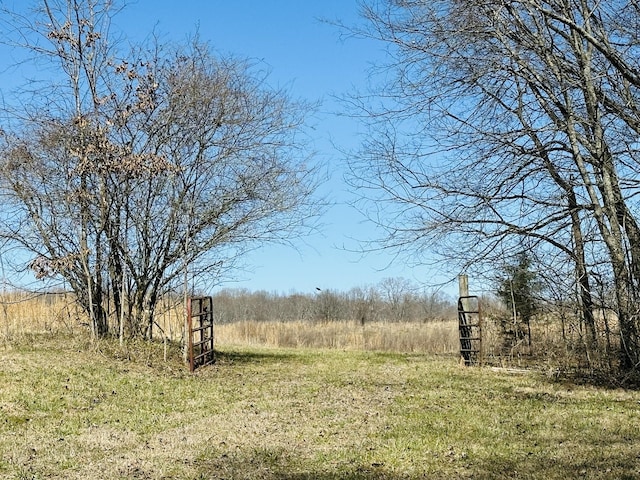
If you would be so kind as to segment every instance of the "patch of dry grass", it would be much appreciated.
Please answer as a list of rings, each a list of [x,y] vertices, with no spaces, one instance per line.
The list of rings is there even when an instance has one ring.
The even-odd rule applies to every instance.
[[[287,348],[328,348],[354,350],[395,352],[411,353],[415,352],[439,354],[453,354],[459,350],[457,321],[421,323],[390,323],[376,322],[368,323],[363,326],[354,322],[260,322],[250,321],[216,325],[216,337],[222,344],[243,345],[260,345]]]
[[[24,292],[5,292],[0,295],[0,340],[13,338],[35,333],[54,332],[61,332],[72,333],[84,330],[82,317],[79,312],[71,294],[45,294],[41,295]]]
[[[534,372],[515,374],[500,370],[460,367],[456,358],[332,349],[293,349],[235,346],[219,342],[218,363],[191,376],[179,360],[179,350],[172,347],[167,363],[163,361],[163,345],[149,345],[135,354],[109,341],[92,343],[82,337],[35,335],[0,344],[0,478],[41,479],[127,478],[150,479],[406,479],[422,478],[525,479],[583,478],[604,479],[636,478],[640,477],[640,393],[631,390],[615,390],[558,382]]]

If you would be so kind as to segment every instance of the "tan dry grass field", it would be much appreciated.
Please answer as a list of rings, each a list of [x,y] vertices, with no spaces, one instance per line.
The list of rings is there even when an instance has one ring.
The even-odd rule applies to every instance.
[[[415,352],[445,354],[454,354],[459,347],[456,319],[448,321],[421,323],[403,322],[399,323],[371,322],[363,326],[356,322],[314,322],[308,321],[286,322],[267,322],[245,321],[215,325],[216,342],[229,345],[260,345],[276,347],[329,348],[397,352]],[[35,296],[15,293],[5,295],[0,306],[0,339],[10,339],[33,333],[82,333],[87,331],[87,321],[77,309],[71,296],[63,295]],[[181,305],[161,310],[158,316],[155,339],[163,340],[163,331],[169,340],[180,341],[182,337],[184,314]]]
[[[222,344],[242,345],[261,345],[290,348],[324,348],[372,351],[402,352],[409,353],[415,352],[441,354],[454,354],[459,349],[457,324],[455,320],[446,322],[418,323],[395,323],[373,322],[363,326],[353,322],[329,322],[325,323],[303,322],[239,322],[216,326],[216,336]]]
[[[332,322],[300,321],[241,321],[230,323],[216,323],[215,328],[216,343],[226,345],[265,346],[287,348],[328,348],[370,351],[456,355],[459,350],[457,319],[452,318],[444,321],[419,322],[367,322],[364,326],[357,322],[338,321]],[[17,293],[4,294],[0,299],[0,342],[32,333],[64,333],[68,334],[87,333],[88,321],[77,308],[71,294],[36,296]],[[563,342],[558,322],[544,321],[532,325],[533,350],[524,345],[505,351],[502,347],[502,339],[497,325],[490,315],[486,315],[482,335],[486,360],[500,366],[523,366],[531,363],[531,353],[537,362],[572,367],[582,361],[568,346],[581,344],[580,336],[575,329],[570,332],[570,343]],[[184,327],[184,310],[181,304],[162,305],[157,315],[154,338],[160,341],[166,339],[181,343]]]

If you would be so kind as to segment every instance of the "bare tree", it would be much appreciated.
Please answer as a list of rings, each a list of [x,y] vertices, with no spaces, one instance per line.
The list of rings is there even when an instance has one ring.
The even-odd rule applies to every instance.
[[[347,293],[347,297],[350,307],[349,318],[353,319],[363,326],[367,323],[373,322],[380,318],[381,313],[379,293],[374,286],[367,287],[355,287],[350,289]]]
[[[388,316],[394,321],[403,321],[407,319],[409,315],[409,306],[415,301],[415,286],[407,279],[399,277],[389,277],[384,279],[378,284],[378,288],[390,311]]]
[[[573,262],[584,320],[596,342],[591,272],[613,279],[620,336],[620,365],[627,370],[640,364],[637,318],[639,239],[633,191],[638,175],[636,136],[638,132],[638,37],[630,25],[637,24],[639,11],[636,2],[575,0],[463,1],[380,0],[360,3],[370,27],[358,33],[380,39],[388,44],[392,59],[385,72],[395,73],[377,94],[377,105],[358,95],[350,99],[358,112],[368,118],[372,133],[352,167],[352,184],[370,191],[364,197],[376,200],[375,220],[388,230],[382,247],[434,251],[461,267],[487,271],[501,258],[513,256],[524,249],[536,252],[535,258],[551,269],[560,257]],[[606,251],[606,263],[601,263],[601,249]]]
[[[161,295],[181,283],[185,264],[191,277],[207,276],[206,283],[215,284],[238,263],[245,251],[265,242],[289,240],[310,232],[322,207],[314,195],[319,178],[304,145],[304,117],[312,106],[289,98],[288,92],[268,87],[267,74],[242,59],[215,57],[207,45],[196,39],[184,46],[164,46],[156,42],[123,55],[109,40],[112,1],[43,0],[33,17],[4,11],[6,25],[14,25],[24,48],[58,66],[61,75],[26,96],[17,96],[13,106],[4,110],[2,177],[1,190],[7,205],[2,218],[2,236],[28,253],[38,276],[57,275],[68,281],[91,320],[96,335],[108,333],[107,300],[112,299],[117,319],[126,319],[128,334],[151,337],[155,308]]]

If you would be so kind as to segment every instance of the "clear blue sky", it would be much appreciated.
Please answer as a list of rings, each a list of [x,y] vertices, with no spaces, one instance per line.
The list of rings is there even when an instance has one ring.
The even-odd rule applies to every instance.
[[[343,181],[345,154],[340,152],[358,148],[358,121],[337,114],[344,107],[334,98],[365,85],[372,65],[384,60],[383,44],[352,38],[343,40],[339,28],[321,20],[338,20],[350,26],[362,23],[355,0],[126,0],[128,4],[114,20],[116,30],[134,42],[143,39],[154,32],[163,40],[183,41],[198,31],[200,38],[222,54],[230,54],[259,62],[271,71],[269,81],[272,85],[288,88],[294,97],[321,102],[320,110],[310,120],[314,127],[313,150],[317,152],[317,160],[327,165],[332,177],[319,192],[335,203],[322,220],[323,231],[296,243],[296,248],[275,245],[266,245],[254,251],[246,260],[249,270],[238,272],[237,280],[223,286],[284,293],[295,292],[314,292],[316,288],[346,291],[351,288],[375,284],[388,277],[403,277],[425,287],[449,280],[434,268],[410,266],[404,258],[394,258],[394,252],[378,252],[364,256],[356,252],[360,247],[358,240],[369,240],[378,235],[365,218],[348,204],[356,198]],[[12,8],[29,4],[10,0],[3,5]],[[458,288],[454,285],[444,290],[448,293],[455,293]]]
[[[297,249],[281,246],[265,246],[255,251],[247,260],[252,271],[239,272],[238,281],[225,286],[287,293],[292,291],[311,292],[316,288],[346,290],[352,287],[375,284],[387,277],[404,277],[419,284],[433,284],[446,280],[435,269],[410,267],[404,259],[395,259],[392,252],[363,255],[349,251],[359,249],[358,239],[368,239],[377,234],[360,214],[347,204],[354,198],[343,181],[345,156],[334,145],[346,150],[357,148],[358,121],[335,115],[343,107],[333,98],[365,84],[370,66],[384,58],[383,45],[360,39],[342,39],[340,30],[320,19],[339,20],[351,26],[362,22],[355,0],[173,0],[137,0],[126,8],[116,20],[116,26],[120,27],[130,36],[144,36],[155,29],[163,38],[181,40],[198,29],[200,37],[218,51],[258,60],[271,69],[270,82],[275,85],[288,86],[294,96],[322,101],[320,111],[312,120],[316,127],[314,145],[319,161],[328,163],[332,178],[322,189],[335,204],[323,219],[325,227],[321,233],[298,243]],[[445,290],[451,293],[456,287]]]

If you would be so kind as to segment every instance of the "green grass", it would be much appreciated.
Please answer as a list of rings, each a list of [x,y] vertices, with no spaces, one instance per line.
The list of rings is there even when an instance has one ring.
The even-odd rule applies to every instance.
[[[162,362],[162,347],[143,346],[129,352],[108,341],[94,346],[78,338],[35,336],[0,345],[0,478],[35,479],[67,478],[210,479],[394,479],[441,478],[504,479],[640,478],[640,392],[555,381],[539,373],[516,374],[484,368],[463,368],[454,358],[351,351],[275,349],[221,346],[217,364],[192,375],[177,361],[178,352],[170,350],[170,362]]]

